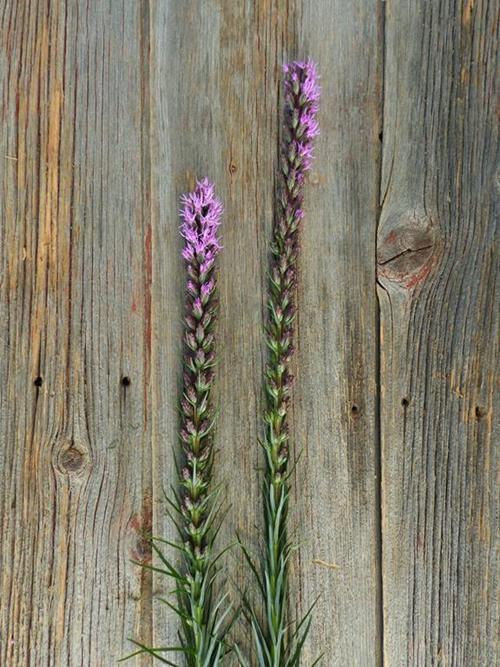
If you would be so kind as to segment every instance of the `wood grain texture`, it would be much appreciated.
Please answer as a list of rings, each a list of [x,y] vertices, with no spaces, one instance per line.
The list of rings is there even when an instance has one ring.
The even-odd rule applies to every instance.
[[[129,636],[159,645],[176,641],[177,623],[152,596],[167,593],[171,583],[148,575],[130,560],[150,561],[144,530],[172,536],[161,488],[174,484],[184,276],[178,227],[179,196],[204,174],[214,180],[225,207],[219,277],[221,303],[216,395],[219,406],[217,480],[223,483],[230,510],[218,545],[232,543],[236,529],[257,553],[261,526],[261,405],[266,279],[279,139],[281,66],[287,59],[311,55],[319,62],[323,88],[317,156],[306,190],[292,424],[294,451],[303,453],[294,477],[291,519],[300,548],[291,566],[292,617],[299,617],[319,595],[303,665],[324,651],[323,667],[429,666],[484,667],[498,663],[495,568],[496,504],[493,396],[498,324],[493,237],[500,182],[495,162],[499,136],[493,113],[498,4],[495,0],[352,0],[124,0],[5,0],[1,3],[0,254],[0,666],[108,667],[130,650]],[[253,586],[236,548],[227,556],[224,574],[236,603],[238,588]],[[247,646],[247,633],[241,625],[235,635]]]
[[[378,255],[381,313],[381,387],[384,639],[385,665],[448,665],[452,667],[499,664],[496,547],[498,534],[498,489],[495,485],[495,451],[493,403],[498,302],[494,248],[494,205],[498,205],[497,126],[493,111],[498,21],[497,2],[449,2],[387,2],[382,212],[378,236]]]
[[[381,664],[381,638],[379,630],[378,459],[377,424],[377,308],[374,257],[378,210],[382,69],[380,4],[363,0],[347,3],[328,1],[302,4],[296,15],[297,44],[290,57],[311,54],[320,66],[322,94],[317,155],[307,189],[303,237],[301,281],[299,291],[297,377],[292,431],[296,452],[304,451],[296,472],[297,539],[303,544],[294,563],[292,589],[298,587],[298,605],[302,615],[319,594],[313,625],[303,664],[310,665],[318,654],[324,652],[324,664],[334,666],[354,665],[373,666]],[[329,34],[329,39],[317,38]]]
[[[141,19],[139,3],[118,4],[109,0],[73,2],[2,2],[1,244],[1,465],[0,510],[2,515],[0,664],[7,666],[44,665],[87,665],[108,667],[127,651],[125,637],[142,631],[147,637],[148,604],[144,577],[130,559],[144,557],[141,533],[150,515],[150,417],[147,253],[141,170]],[[130,377],[130,386],[121,385],[122,376]]]

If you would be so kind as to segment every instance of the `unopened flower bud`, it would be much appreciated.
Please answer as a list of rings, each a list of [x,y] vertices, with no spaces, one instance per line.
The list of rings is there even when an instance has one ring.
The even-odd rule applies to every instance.
[[[201,300],[197,297],[193,302],[192,311],[194,316],[198,321],[202,316],[203,312]]]

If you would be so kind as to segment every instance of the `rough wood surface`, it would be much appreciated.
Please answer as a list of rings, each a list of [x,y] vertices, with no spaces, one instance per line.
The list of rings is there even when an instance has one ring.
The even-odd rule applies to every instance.
[[[65,3],[45,1],[1,3],[2,48],[1,207],[1,371],[1,460],[0,509],[2,519],[0,664],[7,666],[44,665],[108,667],[127,651],[125,636],[149,632],[147,582],[131,559],[144,557],[141,531],[150,516],[150,355],[147,232],[148,216],[144,214],[141,169],[141,16],[139,4],[94,0]],[[129,387],[121,383],[123,376],[131,379]]]
[[[457,2],[449,0],[438,3],[387,1],[383,167],[378,255],[381,313],[382,540],[384,619],[384,656],[386,665],[416,665],[483,666],[499,664],[497,599],[498,589],[495,549],[498,538],[498,489],[495,485],[495,451],[493,403],[499,301],[495,287],[498,259],[494,254],[494,205],[498,203],[498,176],[496,160],[498,137],[493,98],[498,24],[498,2]]]
[[[378,206],[382,74],[381,9],[377,2],[361,0],[348,3],[327,1],[303,4],[297,18],[297,40],[293,54],[310,53],[321,65],[322,100],[317,158],[307,191],[298,322],[299,344],[294,425],[295,448],[304,452],[297,469],[295,498],[299,517],[297,524],[302,547],[295,562],[292,583],[298,588],[300,608],[303,614],[319,594],[312,631],[303,662],[309,666],[320,652],[324,652],[324,665],[381,665],[381,636],[379,630],[379,548],[377,406],[377,310],[374,255]],[[331,35],[330,39],[317,38],[321,35]]]
[[[220,274],[218,480],[224,483],[230,512],[219,545],[230,543],[236,529],[256,551],[261,521],[259,437],[266,277],[278,145],[281,65],[287,59],[311,54],[320,64],[323,91],[317,159],[307,187],[293,412],[295,453],[303,452],[295,478],[292,520],[301,546],[292,564],[293,614],[302,614],[320,593],[303,665],[324,651],[324,667],[429,666],[488,667],[500,659],[494,637],[498,620],[494,555],[496,506],[493,397],[496,334],[492,208],[499,189],[495,158],[498,137],[493,114],[497,1],[269,0],[35,0],[1,2],[0,257],[0,535],[0,666],[108,667],[130,650],[130,635],[159,645],[176,639],[176,624],[151,597],[170,588],[130,561],[151,559],[142,531],[171,534],[161,490],[175,480],[172,451],[176,441],[183,279],[177,211],[179,195],[205,174],[215,180],[225,208]],[[236,549],[226,559],[230,590],[251,585]]]

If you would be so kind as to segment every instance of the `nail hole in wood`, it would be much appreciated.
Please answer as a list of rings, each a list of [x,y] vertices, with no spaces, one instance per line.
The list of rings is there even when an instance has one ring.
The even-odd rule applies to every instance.
[[[378,137],[379,141],[382,142],[383,140],[383,132],[381,132],[383,131],[379,132]]]
[[[43,383],[43,378],[39,376],[34,379],[34,386],[39,387],[41,387]]]
[[[360,411],[359,407],[357,404],[353,403],[351,407],[351,411],[352,415],[358,415]]]
[[[405,397],[401,399],[401,405],[405,408],[409,406],[409,399]]]
[[[486,414],[486,410],[479,406],[476,406],[475,411],[475,415],[477,420],[479,420],[485,416]]]
[[[233,174],[237,171],[237,167],[234,163],[230,163],[229,167],[229,171],[232,175]]]
[[[121,382],[122,386],[126,387],[130,386],[131,382],[130,378],[127,376],[123,376],[121,380]]]

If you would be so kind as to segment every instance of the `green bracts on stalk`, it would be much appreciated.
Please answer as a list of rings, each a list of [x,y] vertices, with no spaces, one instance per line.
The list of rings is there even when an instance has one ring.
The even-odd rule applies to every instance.
[[[185,318],[183,391],[181,400],[180,457],[178,486],[167,499],[170,516],[177,530],[178,538],[174,543],[153,536],[150,541],[159,566],[142,565],[172,580],[177,603],[160,598],[176,615],[179,621],[179,646],[151,647],[135,641],[138,649],[133,655],[149,654],[161,663],[176,666],[180,658],[184,667],[219,667],[231,649],[226,640],[230,607],[227,594],[217,597],[214,588],[220,555],[214,555],[214,542],[221,524],[218,490],[212,488],[214,410],[211,401],[211,391],[214,383],[215,347],[214,327],[217,315],[215,261],[220,248],[217,232],[222,214],[222,204],[214,195],[214,185],[205,179],[198,183],[194,191],[182,197],[181,233],[185,240],[183,252],[187,275],[187,301]],[[176,559],[165,556],[164,545],[174,551]]]
[[[289,503],[289,436],[288,415],[292,377],[290,371],[290,363],[294,350],[293,346],[299,250],[299,230],[303,215],[302,209],[304,177],[312,162],[312,140],[319,133],[316,117],[320,92],[317,80],[316,67],[312,61],[291,63],[285,66],[285,113],[281,154],[282,187],[273,228],[266,341],[269,352],[264,381],[266,406],[264,415],[265,436],[262,444],[265,456],[265,472],[263,485],[264,522],[265,528],[263,561],[260,570],[255,566],[247,549],[243,547],[245,557],[257,580],[263,607],[257,610],[254,603],[247,599],[244,605],[244,611],[252,629],[253,643],[259,667],[297,667],[300,662],[303,646],[311,624],[311,609],[294,628],[288,618],[289,596],[288,570],[292,547],[287,532],[287,522]],[[241,664],[246,665],[245,659],[239,650],[238,654]]]

